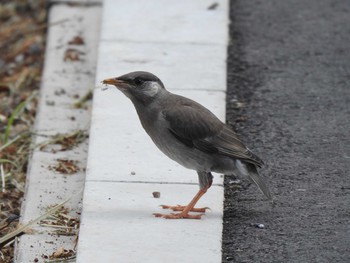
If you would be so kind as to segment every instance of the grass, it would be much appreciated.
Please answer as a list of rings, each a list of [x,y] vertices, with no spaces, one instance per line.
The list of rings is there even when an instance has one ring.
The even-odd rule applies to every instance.
[[[72,196],[59,204],[49,209],[47,212],[40,216],[17,228],[16,230],[12,231],[4,236],[0,238],[0,248],[3,244],[5,247],[8,242],[9,242],[15,237],[19,235],[28,229],[29,227],[54,214],[58,211],[68,202],[74,197]],[[82,191],[81,191],[76,194],[76,195],[80,195]]]
[[[37,93],[38,92],[34,92],[25,100],[18,104],[12,112],[9,118],[5,127],[5,130],[1,137],[2,137],[2,144],[6,144],[8,141],[10,130],[16,117],[24,110],[26,105],[32,100]]]

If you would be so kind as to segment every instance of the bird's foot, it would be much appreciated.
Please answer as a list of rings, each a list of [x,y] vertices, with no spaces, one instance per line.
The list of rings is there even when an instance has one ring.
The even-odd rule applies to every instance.
[[[160,206],[164,209],[170,209],[177,212],[184,211],[187,206],[175,205],[177,206],[162,205]],[[208,207],[205,207],[201,208],[193,208],[189,211],[194,212],[205,213],[207,209],[211,209]]]
[[[201,216],[205,214],[189,215],[191,214],[180,212],[182,213],[174,213],[168,214],[156,213],[152,214],[156,217],[161,217],[167,219],[201,219]]]

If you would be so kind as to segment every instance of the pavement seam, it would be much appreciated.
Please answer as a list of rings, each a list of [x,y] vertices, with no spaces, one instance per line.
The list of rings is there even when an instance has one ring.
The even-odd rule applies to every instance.
[[[115,183],[122,183],[141,184],[162,184],[179,185],[198,185],[198,183],[180,182],[171,182],[153,181],[133,181],[115,180],[89,180],[86,182],[106,183],[104,182]],[[223,186],[222,184],[214,183],[213,182],[212,186]]]

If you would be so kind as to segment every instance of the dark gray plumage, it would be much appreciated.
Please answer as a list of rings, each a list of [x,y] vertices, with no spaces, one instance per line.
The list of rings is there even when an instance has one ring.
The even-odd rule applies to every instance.
[[[133,102],[143,127],[156,145],[165,155],[187,168],[196,170],[199,176],[200,190],[188,206],[162,206],[165,208],[170,208],[181,213],[167,215],[155,214],[156,216],[168,218],[193,218],[198,219],[202,215],[189,215],[188,211],[206,211],[194,208],[195,204],[211,185],[212,181],[211,172],[249,176],[267,198],[271,199],[271,194],[263,179],[258,173],[257,168],[263,165],[262,160],[250,151],[239,139],[235,132],[228,126],[222,122],[210,111],[196,102],[185,97],[173,94],[166,90],[160,79],[151,73],[141,71],[137,71],[115,78],[103,80],[103,83],[115,85],[120,90]]]

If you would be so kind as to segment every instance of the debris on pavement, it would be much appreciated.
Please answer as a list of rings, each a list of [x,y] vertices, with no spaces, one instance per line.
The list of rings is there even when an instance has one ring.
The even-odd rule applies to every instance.
[[[87,131],[79,130],[71,133],[65,134],[61,134],[53,135],[51,139],[44,142],[39,145],[38,146],[41,151],[52,151],[50,152],[65,151],[70,150],[77,146],[79,144],[85,141],[88,137]],[[55,147],[55,146],[59,146],[60,147]]]
[[[77,165],[78,162],[73,160],[61,159],[57,159],[57,163],[55,165],[51,166],[49,166],[49,169],[56,171],[62,174],[73,174],[79,172],[81,169]]]
[[[153,197],[156,198],[160,198],[160,192],[158,192],[156,191],[152,193]]]

